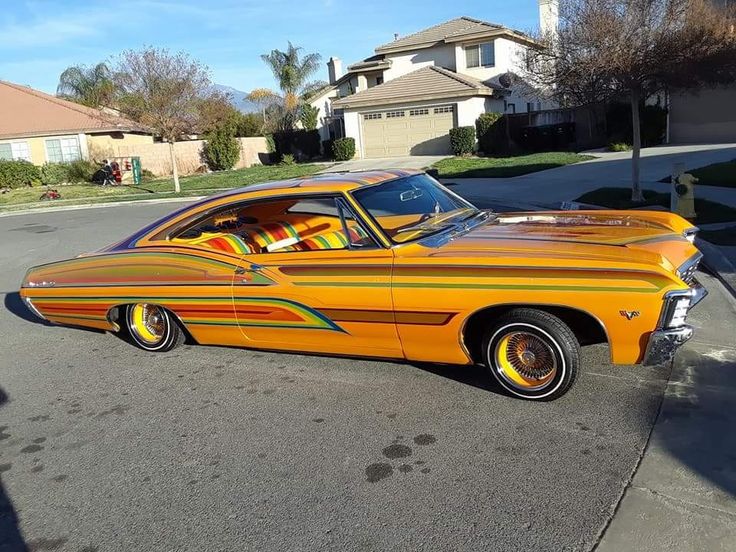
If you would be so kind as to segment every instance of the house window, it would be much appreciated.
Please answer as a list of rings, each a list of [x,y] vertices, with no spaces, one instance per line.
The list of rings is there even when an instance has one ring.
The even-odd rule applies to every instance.
[[[507,103],[506,108],[507,112],[508,112],[515,115],[516,111],[515,103]]]
[[[47,161],[54,163],[68,162],[81,159],[81,152],[78,137],[70,137],[46,140],[46,147]]]
[[[434,114],[447,113],[452,113],[453,111],[453,106],[441,106],[443,107],[438,107],[434,108]]]
[[[376,79],[376,85],[380,85],[384,83],[384,79],[383,76],[377,76]]]
[[[0,160],[20,160],[31,161],[28,143],[24,141],[20,142],[4,143],[0,144]]]
[[[393,118],[404,117],[406,112],[402,111],[392,111],[386,113],[386,118]]]
[[[466,67],[470,68],[479,67],[491,67],[495,65],[495,59],[494,42],[489,42],[471,46],[465,48],[466,60]]]
[[[364,118],[367,120],[381,119],[382,118],[382,114],[380,113],[369,113],[364,115]]]
[[[425,108],[423,109],[413,109],[409,111],[410,116],[415,116],[428,115],[429,113],[429,109]]]

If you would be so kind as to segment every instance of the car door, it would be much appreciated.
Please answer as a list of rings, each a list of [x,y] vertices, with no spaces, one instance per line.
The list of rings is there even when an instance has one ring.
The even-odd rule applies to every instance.
[[[364,235],[360,240],[350,240],[342,246],[338,243],[330,244],[330,234],[314,235],[308,240],[326,248],[318,249],[299,249],[291,239],[282,240],[285,248],[264,252],[243,254],[233,281],[233,303],[238,324],[248,344],[255,347],[303,351],[331,354],[350,354],[399,358],[403,356],[393,314],[390,284],[394,252],[378,245],[363,222],[357,218],[346,202],[334,196],[335,204],[348,235],[355,235],[354,228]],[[251,285],[256,279],[261,285]]]

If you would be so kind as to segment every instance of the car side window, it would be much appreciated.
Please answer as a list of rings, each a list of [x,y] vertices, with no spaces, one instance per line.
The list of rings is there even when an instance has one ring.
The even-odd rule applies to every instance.
[[[376,247],[375,243],[363,226],[343,200],[333,196],[308,196],[273,199],[232,206],[210,215],[190,226],[171,238],[174,242],[205,247],[238,255]]]

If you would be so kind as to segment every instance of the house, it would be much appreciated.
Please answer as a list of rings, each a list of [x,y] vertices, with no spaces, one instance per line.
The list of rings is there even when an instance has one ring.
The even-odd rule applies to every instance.
[[[82,159],[101,159],[110,155],[120,145],[153,144],[153,136],[144,127],[117,114],[111,110],[89,108],[21,85],[0,81],[0,160],[23,159],[39,165],[49,162],[66,162]]]
[[[329,85],[310,98],[309,103],[319,109],[320,133],[323,140],[347,136],[356,139],[356,157],[371,158],[411,155],[450,154],[449,130],[455,127],[473,125],[480,114],[487,112],[520,113],[555,107],[537,96],[518,77],[522,49],[536,45],[528,35],[500,25],[468,17],[459,17],[376,47],[374,55],[350,66],[343,74],[341,60],[333,57],[328,61]],[[540,0],[540,17],[543,29],[557,28],[556,0]]]

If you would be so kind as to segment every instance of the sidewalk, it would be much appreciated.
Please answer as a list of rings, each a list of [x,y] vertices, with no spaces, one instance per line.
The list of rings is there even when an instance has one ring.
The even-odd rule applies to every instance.
[[[688,319],[695,327],[695,335],[678,353],[665,394],[661,410],[640,464],[627,488],[612,520],[595,550],[599,552],[618,552],[628,550],[643,550],[655,552],[711,552],[736,550],[736,434],[736,408],[736,302],[714,278],[701,273],[698,277],[711,293],[699,307],[693,310]]]
[[[444,183],[453,182],[458,184],[452,189],[472,202],[487,197],[515,199],[522,197],[524,201],[548,204],[574,200],[584,193],[602,187],[629,187],[631,182],[631,152],[595,152],[597,159],[531,174],[510,178],[441,179]],[[687,168],[691,169],[736,158],[736,144],[713,144],[715,145],[664,146],[642,149],[641,176],[642,188],[669,192],[671,185],[658,181],[671,174],[675,163],[684,163]],[[736,207],[736,193],[733,188],[722,188],[707,186],[701,186],[696,188],[696,196]]]

